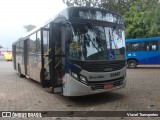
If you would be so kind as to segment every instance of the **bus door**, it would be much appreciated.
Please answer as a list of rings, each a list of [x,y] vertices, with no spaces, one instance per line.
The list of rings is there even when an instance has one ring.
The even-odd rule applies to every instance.
[[[49,46],[49,29],[47,28],[42,28],[41,31],[41,41],[42,39],[41,44],[41,54],[42,52],[41,56],[42,60],[41,58],[42,62],[42,68],[40,74],[40,76],[42,87],[46,88],[44,87],[49,87],[53,86],[51,84],[50,71],[50,67],[51,59],[49,55],[49,54],[51,50],[51,48]]]
[[[63,22],[63,24],[59,22],[58,23],[52,22],[50,25],[50,33],[51,31],[50,38],[51,38],[50,41],[50,46],[51,50],[50,54],[52,61],[51,60],[50,70],[51,72],[52,88],[53,93],[59,93],[63,91],[62,89],[63,79],[63,78],[65,74],[65,26]]]

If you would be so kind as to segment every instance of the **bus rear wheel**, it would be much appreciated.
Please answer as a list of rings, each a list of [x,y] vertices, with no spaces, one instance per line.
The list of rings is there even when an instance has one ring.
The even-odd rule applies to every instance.
[[[132,59],[133,60],[130,60],[126,63],[128,63],[128,67],[131,68],[136,68],[137,66],[137,61]]]

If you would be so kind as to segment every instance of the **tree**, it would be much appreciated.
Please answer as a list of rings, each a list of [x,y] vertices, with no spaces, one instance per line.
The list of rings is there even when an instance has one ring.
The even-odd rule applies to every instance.
[[[127,11],[129,7],[128,0],[63,0],[63,2],[69,6],[92,6],[106,9],[118,12],[121,14],[123,14]]]
[[[126,28],[126,38],[131,38],[148,37],[154,37],[160,35],[159,31],[158,26],[160,26],[159,21],[159,12],[158,12],[160,8],[158,7],[160,4],[159,5],[159,0],[135,0],[129,4],[131,4],[131,6],[128,12],[125,13],[123,17]]]
[[[160,11],[159,13],[160,9],[160,4],[157,4],[157,7],[155,9],[153,14],[152,12],[152,16],[153,18],[151,20],[151,28],[149,29],[151,29],[149,34],[151,35],[149,36],[160,36]]]
[[[122,15],[124,15],[126,11],[127,12],[129,9],[130,5],[129,2],[130,4],[129,0],[106,0],[104,1],[106,2],[102,3],[102,7],[106,9],[107,9],[120,13]]]

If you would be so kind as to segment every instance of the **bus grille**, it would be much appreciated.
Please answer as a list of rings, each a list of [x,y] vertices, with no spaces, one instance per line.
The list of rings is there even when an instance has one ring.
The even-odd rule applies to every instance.
[[[76,63],[76,64],[80,66],[83,70],[85,70],[89,72],[107,72],[119,70],[124,68],[125,66],[125,61],[112,61],[110,62],[86,62],[80,63],[82,62]]]
[[[112,84],[113,86],[114,87],[122,85],[124,80],[124,77],[122,77],[120,78],[111,80],[103,81],[95,81],[97,82],[94,81],[90,82],[92,81],[88,81],[88,85],[91,86],[92,89],[104,89],[104,85],[107,84]]]

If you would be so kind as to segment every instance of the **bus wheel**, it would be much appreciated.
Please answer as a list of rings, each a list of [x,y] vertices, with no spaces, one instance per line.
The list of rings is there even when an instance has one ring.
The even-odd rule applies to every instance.
[[[133,60],[130,60],[126,63],[128,63],[128,67],[131,68],[136,68],[137,66],[137,61],[132,59]]]
[[[22,78],[23,76],[21,73],[21,69],[19,65],[18,66],[18,76]]]

